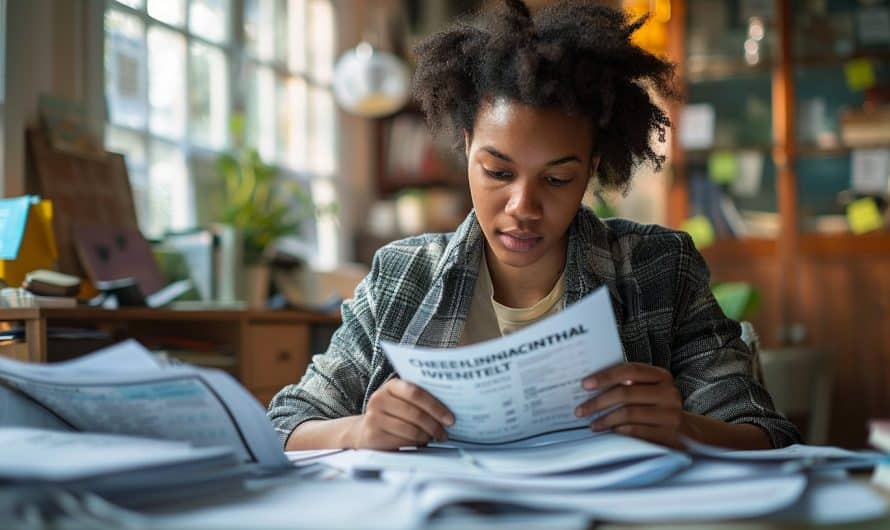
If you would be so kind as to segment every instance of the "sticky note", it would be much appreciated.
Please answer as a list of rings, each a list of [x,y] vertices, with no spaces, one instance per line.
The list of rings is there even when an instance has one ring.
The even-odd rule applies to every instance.
[[[866,58],[862,58],[849,61],[845,64],[845,72],[847,84],[851,90],[858,91],[865,90],[875,85],[876,78],[873,66],[870,60]]]
[[[847,206],[847,218],[852,232],[856,234],[861,234],[882,228],[883,224],[883,218],[875,201],[871,198],[862,198],[854,201]]]
[[[753,316],[759,310],[761,303],[761,298],[758,292],[750,283],[744,282],[726,282],[717,284],[712,287],[712,292],[716,300],[726,316],[737,321]]]
[[[711,245],[715,239],[715,233],[713,225],[707,217],[703,215],[698,215],[690,218],[683,222],[680,229],[686,232],[691,236],[696,247],[700,249]]]
[[[720,184],[729,184],[736,180],[739,168],[738,159],[734,153],[725,151],[719,151],[711,154],[708,159],[708,168],[710,179],[714,182]]]

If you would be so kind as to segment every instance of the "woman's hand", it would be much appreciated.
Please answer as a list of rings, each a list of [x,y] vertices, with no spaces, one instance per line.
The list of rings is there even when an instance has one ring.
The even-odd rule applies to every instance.
[[[397,378],[392,378],[371,395],[365,413],[357,419],[352,428],[350,445],[354,448],[360,448],[384,450],[395,450],[403,446],[424,445],[431,441],[443,441],[447,439],[445,427],[454,424],[454,418],[450,411],[435,398],[419,387]]]
[[[575,411],[576,416],[585,417],[613,407],[618,407],[593,421],[589,426],[593,431],[612,430],[617,433],[643,439],[666,446],[683,448],[681,435],[686,435],[686,417],[682,407],[682,397],[674,382],[672,374],[663,368],[640,363],[626,363],[612,367],[591,375],[582,380],[582,386],[587,390],[603,390],[599,394],[578,406]]]

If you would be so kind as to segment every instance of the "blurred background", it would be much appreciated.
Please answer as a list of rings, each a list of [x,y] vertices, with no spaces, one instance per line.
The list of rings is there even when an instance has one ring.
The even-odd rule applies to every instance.
[[[248,307],[333,310],[363,274],[374,252],[388,241],[418,233],[453,230],[471,208],[463,167],[450,150],[429,136],[419,109],[408,95],[414,44],[459,16],[495,3],[479,0],[0,0],[0,165],[4,198],[38,194],[63,207],[73,188],[98,193],[109,186],[101,181],[77,185],[68,174],[79,162],[42,163],[44,146],[106,161],[123,154],[118,178],[124,192],[73,216],[95,221],[96,212],[122,207],[121,222],[146,238],[168,281],[178,274],[192,279],[192,302],[237,304],[261,293]],[[676,62],[684,101],[669,106],[674,125],[664,149],[669,164],[660,174],[641,167],[627,196],[592,188],[586,200],[602,216],[619,216],[689,231],[710,264],[715,294],[729,316],[754,324],[768,388],[813,443],[863,446],[867,419],[890,415],[890,0],[614,0],[606,3],[650,19],[633,39],[648,50]],[[59,245],[55,268],[96,283],[99,274],[81,254],[66,266],[65,227],[54,225]],[[224,242],[229,227],[238,238],[228,269],[200,257],[203,241]],[[551,3],[546,0],[527,0],[534,10]],[[83,246],[84,237],[73,235],[71,247]]]

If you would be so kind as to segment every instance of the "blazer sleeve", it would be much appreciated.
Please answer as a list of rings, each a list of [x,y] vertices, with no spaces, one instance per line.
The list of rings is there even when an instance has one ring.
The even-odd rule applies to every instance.
[[[741,329],[738,323],[726,317],[711,293],[709,270],[702,256],[697,250],[688,234],[679,233],[681,240],[676,291],[675,322],[672,346],[671,369],[683,397],[685,410],[735,424],[747,423],[760,426],[769,436],[774,448],[782,447],[799,442],[800,435],[796,427],[775,409],[770,394],[753,377],[753,353],[741,339]]]
[[[371,371],[371,361],[377,334],[376,278],[380,259],[375,255],[369,274],[357,286],[353,298],[345,301],[341,307],[342,324],[333,335],[326,353],[315,355],[299,383],[288,385],[276,394],[270,403],[267,413],[284,446],[295,428],[305,421],[316,419],[331,419],[360,414]]]

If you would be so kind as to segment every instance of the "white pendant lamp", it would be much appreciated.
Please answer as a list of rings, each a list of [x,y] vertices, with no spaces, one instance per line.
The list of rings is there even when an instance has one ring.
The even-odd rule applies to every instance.
[[[365,39],[354,48],[347,51],[340,57],[335,66],[333,83],[334,95],[338,104],[348,112],[363,117],[379,117],[394,113],[406,103],[409,97],[409,70],[401,59],[392,54],[374,47]],[[359,7],[359,21],[364,23],[364,10],[365,0],[361,0]],[[386,15],[379,6],[376,6],[378,15]]]

